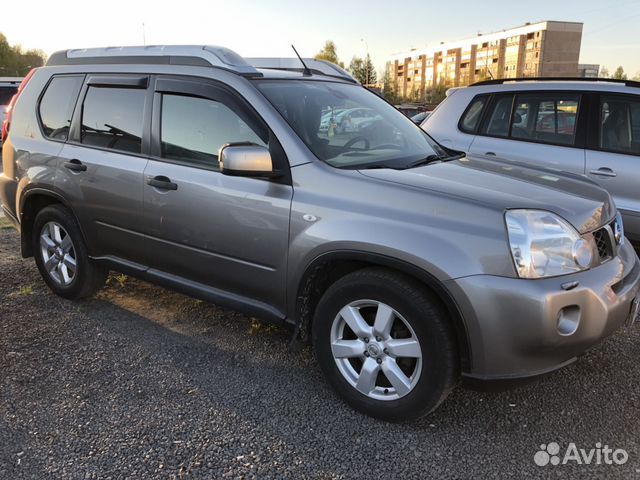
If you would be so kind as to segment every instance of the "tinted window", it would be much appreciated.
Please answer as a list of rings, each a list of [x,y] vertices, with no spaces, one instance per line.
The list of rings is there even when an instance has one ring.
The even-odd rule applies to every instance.
[[[162,98],[161,133],[161,140],[162,156],[166,158],[191,161],[207,165],[218,166],[218,152],[223,145],[230,143],[250,143],[266,146],[265,140],[261,139],[232,109],[222,103],[207,99],[194,97],[165,94]]]
[[[495,99],[492,103],[490,118],[483,127],[482,133],[493,136],[505,137],[542,143],[565,145],[573,145],[575,141],[576,125],[580,100],[580,95],[572,94],[536,94],[517,95],[512,113],[512,98],[502,96]]]
[[[41,124],[45,135],[50,138],[61,140],[67,140],[75,103],[82,84],[83,78],[76,76],[60,76],[53,78],[49,84],[41,101],[39,109]]]
[[[18,88],[13,86],[0,86],[0,105],[8,105],[13,97],[17,92]]]
[[[489,120],[485,126],[483,133],[494,136],[500,136],[504,137],[508,136],[512,104],[512,99],[511,95],[506,97],[500,97],[495,101],[493,103],[493,108]]]
[[[143,125],[143,114],[146,91],[141,89],[89,87],[83,106],[81,134],[81,143],[88,145],[136,153],[141,153],[141,141]]]
[[[550,93],[552,94],[543,94],[518,95],[511,124],[511,137],[535,142],[565,145],[572,145],[574,142],[580,95]]]
[[[484,106],[486,102],[486,97],[481,97],[475,99],[468,108],[462,118],[460,124],[462,131],[469,133],[475,133],[481,118]]]
[[[604,149],[622,153],[640,155],[640,100],[633,100],[629,97],[619,96],[603,96],[601,100],[600,117],[600,147]]]

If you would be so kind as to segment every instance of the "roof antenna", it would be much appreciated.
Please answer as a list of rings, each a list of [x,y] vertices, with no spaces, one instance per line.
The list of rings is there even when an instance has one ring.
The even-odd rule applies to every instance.
[[[304,68],[303,73],[303,75],[307,76],[311,76],[312,74],[311,70],[309,69],[302,58],[299,54],[293,44],[291,46],[295,53],[298,58],[302,64]]]

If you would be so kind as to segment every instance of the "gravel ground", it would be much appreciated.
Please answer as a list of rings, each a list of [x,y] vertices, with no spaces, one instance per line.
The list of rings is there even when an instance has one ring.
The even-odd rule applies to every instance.
[[[621,478],[640,477],[640,428],[637,409],[640,398],[639,327],[624,329],[590,352],[577,363],[534,384],[507,393],[478,393],[457,389],[431,417],[407,424],[386,424],[358,414],[342,403],[323,381],[310,349],[289,352],[287,332],[257,323],[248,317],[132,279],[116,278],[95,298],[73,303],[53,296],[41,281],[32,259],[19,258],[17,234],[4,226],[0,232],[0,478],[223,478],[443,478],[542,477]],[[589,451],[597,442],[628,451],[629,459],[624,465],[563,465],[538,467],[532,459],[542,444],[556,441],[564,448],[571,442]]]

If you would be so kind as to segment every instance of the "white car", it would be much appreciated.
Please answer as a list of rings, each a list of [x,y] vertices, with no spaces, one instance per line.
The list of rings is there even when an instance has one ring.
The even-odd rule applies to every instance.
[[[455,150],[542,166],[585,175],[605,188],[612,194],[624,218],[626,234],[635,243],[640,243],[640,134],[640,82],[599,79],[569,80],[521,79],[515,80],[506,79],[481,82],[465,88],[453,89],[446,98],[421,126],[427,132],[440,143]]]

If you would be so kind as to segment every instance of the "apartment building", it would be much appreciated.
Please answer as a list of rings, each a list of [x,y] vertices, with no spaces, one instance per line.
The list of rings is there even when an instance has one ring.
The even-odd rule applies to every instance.
[[[596,78],[599,76],[600,66],[599,64],[578,64],[578,77],[585,78]]]
[[[405,98],[422,99],[426,90],[440,86],[444,87],[463,86],[479,81],[494,78],[543,77],[577,76],[583,24],[575,22],[544,21],[537,23],[529,23],[522,26],[488,34],[479,34],[474,37],[422,49],[415,49],[395,55],[388,64],[388,77],[392,83],[393,92]]]

